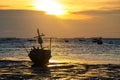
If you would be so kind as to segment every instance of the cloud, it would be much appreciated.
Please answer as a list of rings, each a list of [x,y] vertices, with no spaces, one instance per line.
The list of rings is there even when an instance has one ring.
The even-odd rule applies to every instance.
[[[94,35],[100,36],[98,35],[105,37],[120,37],[120,26],[119,22],[120,20],[120,16],[116,15],[112,15],[105,16],[107,15],[101,15],[102,18],[98,18],[83,20],[78,20],[72,19],[74,20],[66,19],[68,20],[59,19],[54,16],[47,15],[40,11],[22,10],[0,10],[0,37],[6,37],[10,36],[21,37],[31,37],[36,36],[33,34],[36,34],[36,28],[39,28],[41,32],[45,33],[46,36],[63,37],[68,37],[83,36],[87,37],[96,36]],[[102,14],[103,11],[95,10],[97,11],[90,10],[92,11],[84,11],[77,13],[73,13],[73,15],[75,14],[77,18],[81,18],[83,16],[79,16],[79,14],[84,14],[88,15],[89,14],[93,16],[95,15]],[[112,10],[107,11],[103,14],[112,14],[119,13],[119,9],[118,11]],[[112,12],[116,11],[115,12],[115,13]],[[74,18],[73,16],[72,18]]]
[[[111,15],[116,14],[120,14],[120,9],[115,9],[117,10],[93,10],[83,11],[75,12],[71,12],[71,14],[75,14],[79,15],[80,14],[93,15],[109,15],[113,14]]]
[[[65,5],[65,9],[69,12],[76,11],[91,10],[93,10],[104,9],[102,10],[106,9],[110,8],[108,9],[113,9],[113,10],[117,8],[118,9],[120,9],[120,0],[75,0],[77,1],[71,0],[63,0],[65,1],[61,0],[64,2],[61,2]]]
[[[35,6],[32,5],[28,5],[24,7],[32,8]]]
[[[45,13],[41,11],[25,10],[0,10],[0,32],[4,34],[0,34],[1,38],[3,36],[23,36],[21,37],[29,36],[33,36],[33,34],[36,29],[36,28],[40,28],[40,31],[49,35],[50,34],[54,35],[55,33],[58,34],[59,34],[59,32],[65,31],[63,30],[65,29],[61,28],[62,22],[59,22],[61,21],[57,18],[55,17],[57,16],[49,15],[43,14]],[[11,34],[8,33],[10,29],[13,31]],[[5,32],[6,30],[6,34]]]
[[[2,9],[10,7],[9,5],[0,5],[0,9]]]

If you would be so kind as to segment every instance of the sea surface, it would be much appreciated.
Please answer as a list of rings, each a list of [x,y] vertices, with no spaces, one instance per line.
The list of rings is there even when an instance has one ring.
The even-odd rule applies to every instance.
[[[53,38],[51,43],[52,57],[50,60],[50,62],[63,62],[74,63],[97,64],[120,64],[120,38],[103,38],[103,44],[99,45],[101,44],[93,43],[92,40],[89,38]],[[5,60],[26,61],[30,61],[29,57],[28,56],[29,51],[30,51],[33,46],[39,47],[39,45],[36,40],[37,39],[27,38],[0,38],[0,60]],[[50,47],[50,42],[49,38],[44,38],[44,43],[43,45],[45,49],[49,49]]]

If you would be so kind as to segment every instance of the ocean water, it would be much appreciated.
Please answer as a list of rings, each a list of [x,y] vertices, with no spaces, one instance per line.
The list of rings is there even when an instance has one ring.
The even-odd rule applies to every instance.
[[[96,64],[105,64],[103,63],[112,64],[120,64],[120,39],[118,38],[105,38],[103,39],[103,43],[104,44],[100,45],[96,43],[93,43],[91,39],[89,38],[84,39],[74,38],[56,38],[52,39],[52,48],[51,46],[52,54],[52,59],[51,57],[50,62],[64,62],[73,63],[71,62],[77,63]],[[23,60],[30,61],[27,51],[29,52],[33,46],[39,47],[39,45],[36,40],[35,42],[33,39],[33,41],[28,38],[0,38],[0,60],[16,60],[20,61]],[[49,48],[50,43],[48,38],[44,38],[44,42],[43,47],[44,45],[45,49]],[[67,40],[69,41],[64,41]]]

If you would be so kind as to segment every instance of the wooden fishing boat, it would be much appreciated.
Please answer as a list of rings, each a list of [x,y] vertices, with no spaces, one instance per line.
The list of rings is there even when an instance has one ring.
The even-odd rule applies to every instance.
[[[103,44],[103,42],[102,37],[97,37],[99,38],[93,38],[92,41],[93,43],[102,44]]]
[[[33,63],[33,66],[39,66],[44,67],[42,66],[47,66],[48,62],[49,64],[49,60],[51,57],[51,50],[46,50],[38,49],[34,49],[30,51],[29,56]]]
[[[28,55],[32,62],[33,62],[33,66],[43,67],[48,65],[46,64],[48,64],[51,57],[51,38],[50,41],[50,48],[48,49],[44,49],[42,45],[43,41],[41,36],[43,35],[40,35],[39,30],[40,29],[37,29],[38,37],[38,42],[40,45],[40,47],[35,48],[37,47],[33,46],[33,50],[32,48],[30,52]]]

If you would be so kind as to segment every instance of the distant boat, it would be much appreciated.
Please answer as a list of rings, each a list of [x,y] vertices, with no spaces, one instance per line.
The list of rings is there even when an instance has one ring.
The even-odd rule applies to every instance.
[[[37,36],[38,40],[39,45],[40,43],[40,49],[38,46],[37,49],[34,45],[33,48],[34,49],[31,49],[30,53],[28,55],[32,62],[33,62],[33,66],[42,67],[48,66],[46,65],[48,64],[51,57],[51,38],[50,41],[50,49],[46,49],[48,50],[44,49],[44,47],[42,45],[43,41],[41,36],[43,35],[40,35],[39,30],[40,29],[37,29],[38,37]]]
[[[93,38],[92,40],[93,44],[95,42],[97,42],[97,38]]]
[[[68,40],[64,40],[66,43],[70,41]]]
[[[97,38],[92,38],[92,42],[95,43],[99,44],[103,44],[103,42],[102,37],[95,37]]]
[[[81,38],[77,39],[81,42],[81,41],[85,41],[87,39],[83,38]]]
[[[31,42],[35,42],[37,40],[33,39],[27,39],[27,41]]]

